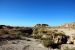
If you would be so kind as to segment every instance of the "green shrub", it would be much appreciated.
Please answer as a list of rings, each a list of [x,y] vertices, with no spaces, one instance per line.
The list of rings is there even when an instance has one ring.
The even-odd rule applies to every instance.
[[[0,29],[0,34],[9,34],[8,31],[4,30],[5,29]]]
[[[48,47],[54,43],[52,38],[43,38],[41,41],[45,47]]]
[[[33,38],[36,39],[41,39],[42,35],[35,34],[34,36],[33,34]]]
[[[57,33],[54,35],[61,36],[65,35],[63,31],[59,32],[55,32]]]

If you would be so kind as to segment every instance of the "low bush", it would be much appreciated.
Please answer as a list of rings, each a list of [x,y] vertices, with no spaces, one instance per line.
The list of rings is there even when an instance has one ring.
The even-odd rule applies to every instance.
[[[43,38],[41,41],[44,46],[47,47],[48,47],[54,43],[52,38]]]

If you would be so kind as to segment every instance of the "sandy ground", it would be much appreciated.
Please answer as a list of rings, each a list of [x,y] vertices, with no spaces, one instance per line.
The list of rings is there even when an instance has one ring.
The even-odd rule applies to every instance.
[[[70,35],[71,36],[73,34],[75,34],[75,29],[59,29],[57,30],[65,32],[66,35]]]
[[[49,50],[49,48],[46,48],[43,46],[38,42],[37,42],[33,39],[30,40],[32,41],[20,40],[16,40],[8,41],[8,43],[4,45],[0,46],[0,50]],[[30,38],[29,37],[29,39],[30,39]]]

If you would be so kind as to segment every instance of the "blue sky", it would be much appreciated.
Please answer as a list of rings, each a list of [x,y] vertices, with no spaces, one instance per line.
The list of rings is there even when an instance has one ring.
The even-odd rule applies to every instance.
[[[75,22],[75,0],[0,0],[0,24],[10,25],[19,26],[32,26],[39,23],[43,23],[55,26],[58,25],[65,23],[74,22]]]

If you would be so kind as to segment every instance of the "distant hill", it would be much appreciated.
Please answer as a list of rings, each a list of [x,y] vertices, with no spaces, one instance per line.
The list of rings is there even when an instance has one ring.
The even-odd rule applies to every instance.
[[[52,29],[59,28],[57,29],[62,28],[60,29],[65,28],[71,28],[75,29],[75,22],[71,22],[73,23],[69,23],[63,24],[59,26],[50,26],[47,24],[36,24],[35,26],[31,27],[27,27],[15,26],[4,25],[0,25],[0,29],[9,30],[13,30],[22,29],[29,30],[27,29],[32,29],[36,27],[42,28],[40,27],[45,27],[49,29],[54,28]]]
[[[60,26],[58,27],[61,28],[71,28],[75,29],[75,22],[71,23],[67,23]]]

